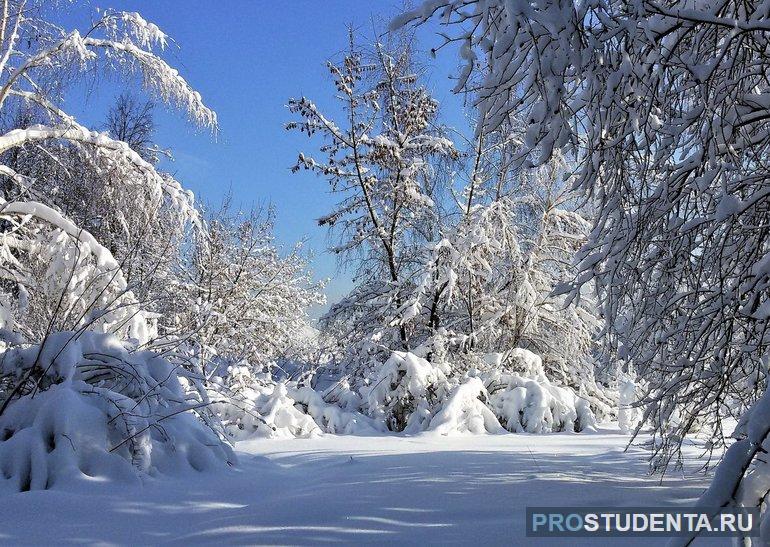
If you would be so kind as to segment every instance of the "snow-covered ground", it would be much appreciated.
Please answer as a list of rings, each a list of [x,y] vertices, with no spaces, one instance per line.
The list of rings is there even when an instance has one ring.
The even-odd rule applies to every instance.
[[[239,442],[239,468],[219,474],[198,474],[185,478],[149,480],[143,487],[127,488],[96,484],[93,492],[36,491],[2,496],[0,503],[0,540],[4,544],[100,543],[105,544],[303,544],[376,543],[437,544],[452,543],[521,545],[546,543],[524,538],[524,510],[526,506],[594,505],[609,506],[689,504],[699,495],[707,481],[702,477],[669,476],[659,485],[659,477],[648,477],[643,450],[633,447],[624,453],[626,437],[609,428],[593,434],[426,436],[393,436],[365,437],[328,435],[315,439],[261,440]],[[622,540],[624,544],[660,544],[660,539]],[[618,540],[586,540],[583,544],[616,544]],[[576,545],[575,539],[564,540],[559,545]]]

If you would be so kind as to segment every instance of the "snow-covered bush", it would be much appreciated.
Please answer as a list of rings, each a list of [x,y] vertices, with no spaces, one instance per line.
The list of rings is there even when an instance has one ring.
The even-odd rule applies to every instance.
[[[146,312],[157,307],[182,235],[192,226],[200,225],[192,194],[123,141],[81,125],[61,107],[62,89],[79,75],[98,67],[122,74],[138,73],[146,87],[166,104],[181,108],[198,126],[216,129],[216,117],[179,73],[160,57],[168,37],[136,13],[101,11],[88,32],[67,31],[58,24],[40,18],[57,12],[45,8],[45,1],[6,2],[3,20],[8,31],[0,36],[0,111],[3,121],[0,148],[0,293],[14,311],[12,324],[5,318],[6,327],[35,342],[54,331],[81,329],[102,330],[146,342],[154,336],[156,315]]]
[[[495,414],[489,408],[489,396],[485,387],[481,380],[477,378],[468,378],[462,383],[455,386],[441,405],[439,410],[431,419],[426,430],[439,434],[447,435],[455,433],[471,433],[475,434],[490,433],[498,433],[504,431]]]
[[[527,350],[516,348],[509,352],[510,363],[507,367],[502,364],[503,356],[499,354],[488,355],[486,361],[498,365],[480,374],[489,393],[489,403],[505,428],[514,432],[542,433],[560,431],[578,432],[596,427],[596,420],[589,403],[570,388],[556,385],[547,378],[540,357]]]
[[[501,421],[509,431],[517,432],[542,433],[561,431],[581,431],[587,428],[593,428],[596,424],[595,418],[587,402],[576,395],[571,389],[556,386],[547,381],[540,382],[513,374],[500,374],[489,377],[490,404]]]
[[[155,336],[154,315],[145,310],[130,288],[123,271],[111,252],[100,244],[88,231],[78,227],[70,220],[51,208],[37,202],[7,202],[0,204],[0,220],[8,229],[0,233],[0,254],[3,258],[4,272],[14,282],[0,285],[0,294],[5,286],[12,289],[5,295],[16,311],[3,320],[3,327],[20,333],[29,340],[40,340],[49,331],[82,328],[114,333],[145,343]]]
[[[271,369],[257,374],[253,365],[244,362],[230,367],[222,378],[216,377],[208,385],[208,397],[215,402],[210,406],[216,418],[221,422],[228,437],[235,441],[257,437],[278,438],[298,438],[315,436],[323,433],[364,435],[387,431],[385,425],[359,412],[361,398],[344,387],[344,381],[339,382],[329,390],[335,395],[324,394],[298,381],[285,379],[277,381]]]
[[[356,411],[345,409],[337,405],[327,403],[321,395],[310,387],[305,386],[291,391],[291,395],[299,407],[309,414],[324,431],[328,433],[365,435],[384,432],[388,430],[382,422],[373,419]]]
[[[268,373],[258,378],[253,372],[253,367],[245,362],[241,364],[229,367],[224,386],[214,383],[211,388],[211,399],[216,401],[211,408],[221,421],[228,436],[235,441],[255,437],[309,437],[322,432],[311,416],[299,410],[296,406],[296,401],[291,397],[286,383],[273,381]]]
[[[189,202],[181,207],[166,193],[158,194],[155,187],[137,180],[137,172],[133,167],[95,150],[89,145],[61,140],[50,139],[23,144],[0,155],[0,160],[17,173],[34,182],[36,200],[59,212],[66,212],[66,217],[76,226],[88,232],[103,246],[108,249],[119,263],[135,297],[153,312],[163,312],[169,286],[168,280],[180,258],[179,247],[195,224],[191,222]],[[50,115],[28,102],[8,102],[8,110],[19,111],[15,117],[5,121],[9,127],[23,127],[31,125],[51,123]],[[137,123],[132,112],[121,111],[123,119],[113,119],[111,124],[119,124],[118,128],[110,129],[109,138],[123,136],[132,141],[131,146],[141,146],[142,135],[131,123]],[[41,325],[38,314],[51,308],[37,287],[30,286],[29,291],[32,296],[26,318],[20,325]],[[6,185],[5,199],[11,201],[21,198],[30,199],[19,184]],[[155,167],[155,163],[143,155],[147,151],[145,146],[138,151],[142,160]],[[169,175],[158,171],[160,176],[171,181]],[[14,252],[21,257],[21,249],[15,247]],[[146,115],[151,123],[151,110]],[[56,298],[55,292],[47,298]]]
[[[112,335],[92,332],[59,332],[48,335],[41,344],[12,346],[0,355],[0,481],[0,485],[17,491],[66,487],[80,481],[97,480],[136,480],[144,474],[174,474],[190,470],[203,471],[235,462],[233,451],[215,432],[198,419],[196,412],[202,405],[189,397],[180,379],[186,373],[152,352],[135,350]]]
[[[444,364],[434,364],[412,353],[394,352],[389,359],[373,369],[372,375],[361,389],[364,410],[369,416],[386,424],[389,430],[415,433],[426,429],[438,404],[446,398],[450,387],[446,376],[450,369]]]
[[[320,395],[306,387],[303,394],[312,397],[321,408],[327,408],[329,402],[335,402],[333,417],[343,405],[348,413],[363,412],[379,429],[411,434],[432,431],[445,435],[456,433],[495,433],[503,431],[538,433],[555,432],[577,432],[595,428],[596,420],[588,401],[570,388],[553,384],[547,377],[540,357],[519,347],[507,354],[465,355],[462,362],[432,362],[416,353],[425,353],[426,348],[421,348],[416,352],[395,352],[383,363],[374,363],[364,378],[358,378],[351,384],[342,380]]]
[[[87,33],[69,32],[51,21],[37,19],[57,11],[45,9],[45,2],[5,2],[3,23],[8,32],[0,35],[0,112],[4,123],[0,143],[0,380],[0,476],[10,488],[21,490],[62,486],[91,476],[107,479],[207,469],[234,462],[232,451],[222,439],[201,374],[169,344],[161,354],[146,349],[156,342],[160,302],[174,288],[172,270],[186,231],[203,226],[192,197],[174,178],[157,170],[153,158],[110,136],[84,127],[60,107],[63,86],[79,74],[98,66],[124,74],[136,72],[163,103],[182,108],[198,126],[216,129],[216,117],[184,79],[160,57],[167,35],[135,13],[100,11]],[[187,333],[174,331],[177,340]]]

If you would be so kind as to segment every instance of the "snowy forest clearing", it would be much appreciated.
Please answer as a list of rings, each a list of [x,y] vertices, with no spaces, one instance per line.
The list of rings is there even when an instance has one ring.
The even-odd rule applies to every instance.
[[[281,54],[269,71],[254,70],[251,50],[247,69],[227,72],[292,87],[280,95],[281,122],[270,125],[259,112],[248,125],[243,115],[272,101],[249,81],[247,96],[237,92],[196,55],[189,82],[207,79],[240,103],[238,123],[230,126],[172,64],[171,37],[137,12],[96,9],[91,0],[0,0],[0,497],[0,543],[279,543],[523,543],[526,507],[605,506],[644,509],[677,505],[693,517],[672,545],[690,545],[711,532],[742,534],[740,545],[770,545],[770,260],[770,2],[698,0],[423,0],[362,40],[354,24],[325,65],[326,92],[304,81],[306,69],[279,76],[289,57]],[[349,279],[339,293],[310,269],[320,248],[279,235],[273,205],[245,207],[222,187],[232,162],[218,157],[200,189],[220,192],[221,206],[194,196],[155,133],[155,106],[189,119],[179,138],[203,130],[218,143],[248,142],[241,155],[261,160],[248,174],[285,187],[266,168],[273,158],[300,180],[317,175],[326,191],[298,189],[296,197],[329,201],[311,212],[297,201],[286,211],[294,220],[312,216],[329,238],[323,251]],[[453,115],[442,110],[417,33],[437,23],[430,59],[452,48],[462,61],[452,90],[464,100]],[[71,94],[101,86],[102,73],[117,97],[101,122],[87,98]],[[303,137],[281,156],[281,138],[259,147],[241,131],[246,125]],[[170,25],[209,29],[211,15],[234,15],[226,8],[207,8],[205,24],[189,24],[187,10],[168,9]],[[549,527],[574,532],[597,531],[566,522],[579,514],[543,511]],[[262,22],[249,27],[243,43],[291,43],[290,38],[264,39]],[[196,39],[229,59],[214,39],[240,43],[228,31]],[[643,543],[636,521],[614,529]],[[205,161],[182,146],[178,158]],[[734,528],[745,508],[755,516]]]
[[[71,543],[157,544],[162,543],[250,544],[373,543],[443,544],[448,543],[525,544],[524,513],[526,505],[551,506],[578,505],[615,506],[692,505],[708,483],[702,475],[683,476],[673,472],[659,485],[659,476],[649,476],[645,450],[634,446],[624,453],[628,437],[617,433],[617,429],[603,428],[595,434],[421,436],[384,436],[368,437],[327,435],[309,439],[261,439],[236,443],[240,463],[235,470],[197,475],[194,482],[180,478],[149,479],[143,486],[124,489],[94,487],[94,492],[35,491],[7,496],[0,510],[0,540],[3,544],[46,543],[55,529],[57,541]],[[660,544],[655,538],[623,538],[631,545]],[[567,538],[550,543],[580,545],[581,538]],[[598,540],[582,538],[585,546]]]

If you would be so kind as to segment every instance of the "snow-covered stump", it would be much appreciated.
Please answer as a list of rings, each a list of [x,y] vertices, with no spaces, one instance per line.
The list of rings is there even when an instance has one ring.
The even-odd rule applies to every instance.
[[[98,481],[139,481],[142,476],[204,471],[235,463],[235,457],[230,447],[196,417],[195,412],[203,404],[189,401],[179,377],[182,372],[166,360],[148,351],[131,352],[117,337],[105,334],[60,332],[49,335],[42,344],[10,347],[0,356],[3,408],[0,418],[0,487],[21,491],[34,489],[67,488],[79,483]]]

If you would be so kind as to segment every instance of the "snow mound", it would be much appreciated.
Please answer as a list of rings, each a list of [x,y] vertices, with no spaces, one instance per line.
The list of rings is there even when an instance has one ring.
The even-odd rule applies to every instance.
[[[552,384],[546,376],[539,356],[525,349],[517,348],[512,351],[514,362],[514,368],[521,371],[525,376],[515,373],[504,373],[497,369],[481,375],[489,394],[489,405],[506,429],[513,432],[542,433],[563,431],[572,432],[596,429],[596,419],[590,408],[588,401],[582,398],[571,389]]]
[[[367,415],[378,421],[384,422],[390,431],[404,431],[408,433],[414,433],[425,430],[431,421],[434,407],[443,400],[447,394],[449,386],[447,379],[448,368],[444,365],[434,364],[412,353],[396,351],[392,353],[389,359],[375,369],[369,385],[362,388],[361,393]]]
[[[228,367],[226,386],[218,390],[215,384],[210,390],[210,398],[217,401],[213,406],[213,411],[222,423],[228,436],[235,442],[255,437],[278,438],[305,438],[320,434],[321,430],[311,417],[297,408],[296,402],[289,394],[289,389],[286,383],[273,381],[269,378],[256,377],[247,363]]]
[[[148,351],[132,351],[114,336],[95,332],[61,332],[49,335],[41,345],[12,346],[0,355],[0,400],[4,401],[0,419],[0,487],[18,491],[66,487],[81,481],[138,481],[141,476],[209,470],[236,461],[231,448],[197,418],[195,412],[202,404],[189,402],[178,376],[184,373],[164,359]]]
[[[504,431],[497,418],[487,405],[489,399],[487,391],[480,379],[476,378],[468,378],[466,382],[455,387],[437,414],[432,418],[428,427],[429,431],[444,435],[456,433],[471,433],[475,434],[492,433],[500,433]]]

